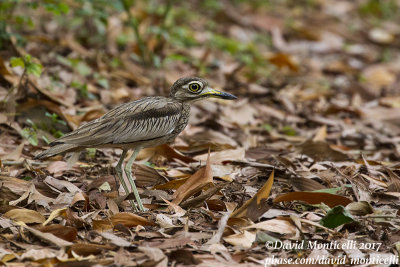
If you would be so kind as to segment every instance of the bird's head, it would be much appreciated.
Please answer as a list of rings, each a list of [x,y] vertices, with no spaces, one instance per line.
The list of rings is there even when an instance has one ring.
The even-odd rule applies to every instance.
[[[184,78],[180,78],[172,85],[171,90],[170,96],[175,99],[185,102],[188,102],[205,98],[213,97],[214,98],[227,99],[231,100],[233,99],[237,99],[237,97],[231,94],[213,89],[208,86],[208,82],[204,79],[196,77],[188,77]]]

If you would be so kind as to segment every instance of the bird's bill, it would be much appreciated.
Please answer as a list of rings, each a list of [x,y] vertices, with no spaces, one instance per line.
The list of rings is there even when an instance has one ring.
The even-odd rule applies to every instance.
[[[207,87],[205,91],[199,95],[204,96],[206,96],[216,98],[231,100],[237,99],[237,97],[231,94],[224,92],[213,89],[209,87]]]

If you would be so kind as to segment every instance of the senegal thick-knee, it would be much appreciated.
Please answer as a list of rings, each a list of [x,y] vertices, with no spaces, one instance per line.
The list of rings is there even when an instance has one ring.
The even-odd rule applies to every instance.
[[[50,148],[38,154],[35,158],[39,159],[51,157],[62,152],[78,151],[87,148],[97,148],[106,147],[119,148],[123,151],[116,168],[116,173],[126,193],[130,191],[123,178],[122,164],[129,149],[134,149],[133,153],[124,168],[129,182],[136,199],[138,208],[142,212],[144,209],[141,200],[132,177],[131,167],[137,155],[142,148],[151,147],[170,142],[185,128],[188,122],[190,111],[190,106],[194,101],[209,97],[225,99],[237,99],[234,95],[216,90],[212,89],[204,79],[195,77],[180,78],[170,87],[170,97],[148,97],[135,101],[122,104],[111,110],[99,118],[82,125],[77,129],[50,143]],[[131,201],[132,207],[135,211],[137,209],[133,201]]]

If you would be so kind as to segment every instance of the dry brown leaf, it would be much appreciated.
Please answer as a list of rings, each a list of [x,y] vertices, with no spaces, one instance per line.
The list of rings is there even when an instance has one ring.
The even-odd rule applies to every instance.
[[[388,191],[396,192],[400,192],[400,177],[391,170],[389,168],[385,168],[389,175],[391,181],[389,182],[388,187]]]
[[[215,152],[210,153],[210,160],[212,164],[219,164],[223,162],[234,161],[243,161],[245,158],[245,150],[242,146],[242,148],[227,150],[226,150]],[[208,156],[208,154],[205,154],[197,156],[194,158],[199,161],[203,161],[207,160]]]
[[[162,190],[177,189],[185,183],[189,178],[183,178],[181,179],[175,179],[163,184],[154,186],[153,190],[154,189]]]
[[[298,65],[293,60],[290,56],[290,55],[282,53],[277,53],[269,58],[270,63],[271,63],[278,67],[279,68],[285,68],[285,67],[291,70],[292,71],[297,72],[299,69]]]
[[[226,242],[234,246],[239,246],[245,248],[250,248],[255,240],[256,236],[256,234],[245,230],[242,233],[234,234],[223,238]]]
[[[155,155],[159,155],[164,157],[168,159],[169,160],[178,159],[186,163],[194,162],[197,161],[189,157],[185,156],[168,145],[164,144],[159,146],[151,148],[142,149],[139,154],[137,158],[138,159],[143,159],[152,157]]]
[[[79,229],[83,227],[88,227],[91,225],[79,216],[69,208],[66,211],[66,215],[67,225],[69,225]]]
[[[365,80],[365,83],[374,91],[378,91],[378,94],[382,88],[388,86],[392,84],[396,81],[396,75],[390,71],[388,67],[384,65],[372,65],[364,69],[361,75],[362,75]]]
[[[4,214],[4,216],[11,219],[15,221],[20,221],[26,223],[43,223],[45,222],[45,218],[43,215],[36,211],[28,209],[19,209],[18,208],[10,210]]]
[[[156,185],[167,182],[169,180],[160,174],[154,169],[144,165],[138,164],[134,164],[132,167],[133,172],[136,178],[135,182],[137,186],[142,187],[147,187]]]
[[[78,210],[88,210],[89,206],[89,199],[86,193],[81,192],[77,192],[74,196],[70,205],[70,207],[75,209]]]
[[[108,232],[100,232],[99,234],[103,237],[107,239],[113,244],[120,247],[130,247],[132,244],[126,240],[120,237],[119,237],[112,233]]]
[[[286,220],[284,220],[277,218],[278,219],[274,219],[263,221],[259,223],[248,226],[243,229],[257,229],[265,231],[268,231],[280,234],[288,234],[292,235],[296,233],[296,228],[293,224]]]
[[[24,140],[21,144],[16,147],[15,150],[10,153],[5,155],[1,157],[1,160],[7,160],[18,161],[21,157],[22,152],[26,141]]]
[[[243,100],[235,102],[223,109],[223,113],[222,118],[224,122],[228,122],[237,125],[256,125],[258,121],[256,118],[258,113],[257,109],[253,107],[254,106],[248,104],[248,100],[247,99],[243,99]]]
[[[346,211],[347,209],[350,213],[351,214],[357,216],[364,216],[368,214],[372,214],[374,212],[374,208],[371,205],[371,204],[365,201],[358,201],[360,202],[355,202],[349,203],[346,207]]]
[[[185,215],[186,213],[187,212],[178,205],[167,200],[163,198],[162,198],[164,202],[165,202],[169,205],[168,206],[169,211],[174,213],[173,216],[180,217]]]
[[[277,197],[272,201],[275,203],[287,201],[293,201],[295,200],[304,201],[310,204],[318,204],[323,203],[327,205],[331,208],[336,207],[334,206],[341,205],[345,206],[353,201],[343,196],[320,192],[289,192],[291,193],[284,194]]]
[[[38,230],[45,233],[50,233],[64,240],[69,241],[71,242],[75,240],[77,236],[77,229],[73,227],[61,225],[59,224],[52,224],[54,225],[50,225],[39,227]]]
[[[349,159],[349,157],[345,154],[339,151],[332,149],[330,145],[327,143],[320,141],[315,141],[307,140],[302,144],[298,146],[298,147],[300,151],[299,152],[308,156],[312,158],[317,161],[329,160],[330,161],[345,161]]]
[[[50,216],[48,218],[45,222],[43,222],[42,226],[46,226],[49,223],[54,219],[61,216],[66,217],[66,214],[67,208],[63,208],[61,209],[57,209],[51,212]]]
[[[295,190],[296,191],[313,191],[327,188],[325,186],[312,179],[300,177],[297,177],[295,178],[290,179],[290,182]]]
[[[213,175],[210,162],[210,154],[208,155],[206,166],[201,168],[195,173],[181,186],[177,189],[173,195],[173,203],[179,205],[180,203],[201,190],[205,186],[213,183]]]
[[[219,184],[211,187],[206,190],[202,191],[200,195],[193,198],[185,201],[180,204],[182,207],[183,208],[187,209],[188,208],[200,207],[203,206],[206,201],[218,192],[224,187],[227,185],[225,184]]]
[[[19,199],[12,201],[9,202],[10,205],[16,205],[27,199],[27,203],[29,204],[33,202],[42,206],[49,207],[49,203],[54,202],[54,199],[48,197],[42,194],[38,191],[33,183],[30,183],[30,188],[23,193]]]
[[[70,250],[81,256],[97,255],[104,251],[108,251],[112,249],[112,247],[108,245],[104,245],[87,243],[76,243],[71,246]]]
[[[113,222],[112,224],[111,220],[106,219],[104,220],[93,220],[92,223],[93,230],[100,231],[106,231],[113,228]]]
[[[111,218],[110,218],[114,226],[118,224],[121,224],[127,227],[132,227],[140,225],[145,226],[151,226],[155,225],[154,223],[150,221],[145,218],[132,213],[124,212],[113,215]]]
[[[36,229],[32,228],[28,226],[24,223],[20,221],[15,223],[25,229],[26,229],[41,240],[51,244],[55,245],[59,247],[71,246],[72,244],[73,243],[64,240],[50,233],[44,233]]]
[[[0,57],[0,75],[4,76],[8,75],[12,75],[11,74],[8,69],[2,57]]]
[[[5,200],[9,202],[11,202],[19,198],[30,189],[31,185],[31,182],[30,182],[20,179],[13,177],[4,176],[0,176],[0,198]],[[18,203],[13,204],[9,203],[11,205],[17,205]]]
[[[81,192],[82,190],[72,183],[68,181],[57,179],[54,178],[50,176],[47,176],[44,181],[45,183],[51,187],[53,187],[58,190],[63,191],[66,189],[70,192],[74,193],[77,192]]]
[[[320,127],[312,140],[315,142],[318,141],[325,141],[327,136],[327,127],[326,125],[322,125],[324,126]]]
[[[266,201],[270,194],[271,189],[274,181],[274,169],[270,175],[268,179],[261,189],[250,199],[245,202],[242,206],[232,213],[231,218],[240,218],[244,217],[248,218],[253,221],[254,221],[265,212],[270,207],[266,205]]]

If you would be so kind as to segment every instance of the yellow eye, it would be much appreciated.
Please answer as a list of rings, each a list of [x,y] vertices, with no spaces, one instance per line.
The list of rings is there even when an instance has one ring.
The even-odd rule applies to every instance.
[[[189,84],[189,87],[188,87],[190,91],[195,93],[200,92],[198,91],[202,88],[201,87],[199,83],[193,83]]]

